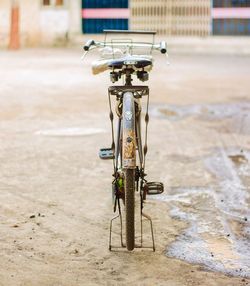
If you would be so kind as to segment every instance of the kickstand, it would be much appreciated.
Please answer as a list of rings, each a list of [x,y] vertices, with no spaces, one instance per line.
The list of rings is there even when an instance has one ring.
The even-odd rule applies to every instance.
[[[119,211],[118,215],[111,219],[110,224],[110,228],[109,245],[109,249],[111,252],[112,248],[112,229],[113,221],[119,218],[120,218],[121,231],[120,232],[121,246],[122,248],[126,246],[123,243],[122,225],[122,218],[120,202],[119,198],[116,197],[117,202],[118,206],[118,211]]]
[[[143,242],[143,222],[142,217],[146,218],[150,223],[151,232],[152,240],[152,248],[155,253],[155,245],[154,236],[153,227],[152,220],[150,216],[142,212],[142,209],[141,211],[141,247],[146,248],[142,246]]]
[[[120,203],[120,199],[116,197],[115,206],[114,210],[115,208],[116,210],[116,203],[118,206],[118,215],[111,219],[110,224],[109,244],[109,249],[111,252],[112,248],[124,248],[125,246],[125,244],[123,242],[123,229],[121,209]],[[141,208],[141,213],[140,217],[141,229],[141,241],[140,245],[135,245],[135,248],[149,248],[155,251],[155,242],[154,238],[153,225],[151,217],[143,212],[142,209],[142,205]],[[151,234],[152,240],[152,246],[143,246],[143,218],[146,218],[150,223]],[[121,225],[120,234],[120,238],[121,246],[112,246],[112,234],[113,220],[114,222],[116,220],[120,218],[120,227]]]

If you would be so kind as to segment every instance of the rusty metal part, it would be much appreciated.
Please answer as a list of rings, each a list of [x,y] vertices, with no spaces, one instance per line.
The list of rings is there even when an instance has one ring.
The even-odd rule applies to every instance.
[[[123,148],[122,153],[123,151],[123,167],[124,169],[129,168],[136,168],[136,144],[135,123],[135,109],[134,96],[132,92],[125,92],[123,96]]]

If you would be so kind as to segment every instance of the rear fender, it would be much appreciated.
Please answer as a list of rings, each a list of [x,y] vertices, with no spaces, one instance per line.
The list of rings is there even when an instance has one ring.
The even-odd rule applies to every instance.
[[[136,142],[135,121],[135,108],[134,97],[132,92],[125,92],[123,96],[123,110],[122,114],[123,124],[123,166],[124,169],[132,169],[136,168]]]

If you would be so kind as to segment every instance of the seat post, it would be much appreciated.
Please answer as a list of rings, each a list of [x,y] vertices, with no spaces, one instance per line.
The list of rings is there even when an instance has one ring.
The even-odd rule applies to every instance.
[[[132,86],[132,80],[131,71],[130,70],[126,70],[125,79],[125,85],[128,86]]]

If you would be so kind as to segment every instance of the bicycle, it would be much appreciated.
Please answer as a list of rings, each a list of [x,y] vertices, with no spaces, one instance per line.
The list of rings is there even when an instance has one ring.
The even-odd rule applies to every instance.
[[[90,40],[84,45],[84,53],[83,57],[91,50],[98,48],[102,48],[103,58],[93,64],[93,73],[96,74],[110,69],[110,77],[112,84],[123,78],[125,81],[124,85],[116,85],[109,87],[108,93],[109,107],[110,111],[109,116],[111,123],[112,139],[111,148],[102,148],[99,153],[99,157],[104,160],[109,159],[113,160],[114,178],[112,183],[114,210],[115,214],[118,207],[118,214],[110,221],[109,250],[112,250],[112,224],[115,219],[120,218],[121,229],[120,233],[121,247],[126,247],[130,252],[136,247],[143,247],[143,230],[142,217],[145,217],[150,223],[152,239],[152,247],[155,252],[155,246],[152,222],[151,218],[143,212],[143,206],[147,194],[161,194],[164,190],[163,183],[151,182],[146,181],[145,165],[147,152],[147,136],[149,117],[149,90],[148,86],[140,85],[132,85],[132,75],[136,75],[139,80],[143,82],[148,81],[148,74],[152,67],[152,53],[155,49],[163,54],[167,54],[166,43],[163,41],[155,45],[155,36],[156,32],[142,31],[104,30],[105,38],[103,42]],[[135,189],[140,195],[140,204],[141,242],[139,246],[135,244]],[[141,124],[141,118],[142,110],[140,101],[143,97],[147,97],[146,105],[145,124],[145,140],[144,147],[142,147]],[[111,95],[116,97],[116,113],[118,117],[118,125],[115,144],[114,125],[114,114],[112,108]],[[137,35],[152,36],[152,42],[133,41],[133,39],[123,37],[128,36]],[[125,224],[126,244],[123,243],[123,234],[121,204],[122,199],[125,211]],[[149,55],[136,55],[135,52],[137,48],[145,48],[149,50]],[[123,35],[122,38],[107,40],[107,36]]]

